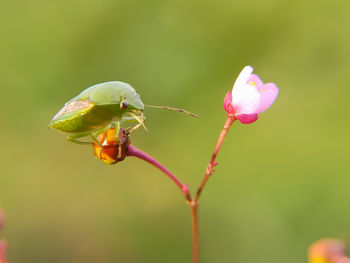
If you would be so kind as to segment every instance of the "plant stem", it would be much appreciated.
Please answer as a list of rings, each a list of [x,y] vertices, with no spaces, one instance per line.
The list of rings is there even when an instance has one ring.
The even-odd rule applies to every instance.
[[[203,178],[197,191],[196,195],[194,199],[197,203],[204,188],[209,178],[214,172],[216,170],[212,169],[218,164],[215,161],[215,160],[218,154],[222,144],[226,136],[226,135],[230,128],[232,124],[236,119],[237,118],[233,115],[227,115],[227,119],[226,120],[223,128],[220,134],[213,153],[209,163],[208,164]]]
[[[192,262],[195,263],[199,263],[199,234],[198,215],[198,202],[195,200],[190,201],[192,202],[188,202],[190,209],[191,213],[192,229],[192,240],[193,248],[192,255],[193,257]]]
[[[188,186],[181,183],[180,180],[161,164],[155,159],[139,149],[130,144],[128,148],[127,156],[133,156],[141,159],[145,161],[154,166],[160,170],[165,174],[178,186],[188,202],[191,202],[191,198],[190,193]]]
[[[228,115],[224,126],[220,134],[209,163],[208,164],[203,178],[198,188],[196,195],[194,199],[191,198],[189,189],[188,185],[185,185],[180,182],[180,180],[155,159],[137,148],[130,144],[128,148],[127,156],[133,156],[141,159],[149,163],[157,168],[167,175],[174,183],[178,186],[185,197],[190,208],[191,213],[193,245],[193,263],[199,263],[199,233],[198,214],[198,210],[199,200],[201,193],[207,182],[209,178],[214,172],[214,168],[217,164],[215,161],[226,135],[230,128],[232,124],[236,119],[234,115]]]

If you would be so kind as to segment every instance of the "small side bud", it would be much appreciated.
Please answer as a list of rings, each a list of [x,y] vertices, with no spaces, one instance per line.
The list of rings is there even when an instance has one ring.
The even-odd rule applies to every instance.
[[[190,191],[189,186],[189,184],[185,184],[187,185],[183,185],[182,190],[183,193],[186,197],[188,195]]]
[[[118,140],[115,139],[115,129],[111,128],[106,132],[99,135],[97,139],[99,143],[95,142],[93,147],[95,157],[108,164],[115,164],[119,162],[124,160],[127,154],[128,150],[128,145],[130,144],[130,140],[124,129],[120,129]]]

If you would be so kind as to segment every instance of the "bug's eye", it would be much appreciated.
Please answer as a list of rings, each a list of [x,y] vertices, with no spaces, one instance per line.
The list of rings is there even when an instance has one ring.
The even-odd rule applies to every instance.
[[[120,104],[120,108],[122,109],[126,109],[128,107],[128,103],[124,100],[122,100]]]

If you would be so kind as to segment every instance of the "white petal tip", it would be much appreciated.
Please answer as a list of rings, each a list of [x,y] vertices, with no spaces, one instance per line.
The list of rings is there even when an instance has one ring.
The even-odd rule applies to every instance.
[[[249,72],[251,74],[254,70],[255,69],[251,66],[245,66],[242,71],[243,72],[244,71],[245,72]]]
[[[245,66],[240,73],[235,82],[233,86],[233,88],[232,93],[235,88],[235,87],[240,86],[244,86],[247,82],[254,69],[250,66]]]

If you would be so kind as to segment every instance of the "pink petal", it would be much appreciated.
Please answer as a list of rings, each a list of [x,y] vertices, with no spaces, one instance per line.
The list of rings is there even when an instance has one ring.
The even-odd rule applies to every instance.
[[[252,74],[253,70],[252,66],[245,66],[240,73],[235,82],[233,86],[232,93],[232,101],[233,109],[235,113],[244,114],[255,114],[260,102],[260,95],[256,86],[248,83],[248,81]]]
[[[3,263],[7,263],[8,261],[6,259],[6,255],[7,245],[6,241],[2,240],[0,242],[0,262]]]
[[[279,90],[275,84],[273,83],[266,83],[268,84],[264,84],[259,90],[260,94],[260,101],[259,106],[256,112],[259,113],[261,113],[266,110],[272,105],[276,98],[278,94]]]
[[[2,211],[0,209],[0,229],[3,227],[4,223],[4,216]]]
[[[226,112],[230,114],[231,114],[235,113],[233,112],[232,101],[232,94],[229,90],[226,95],[223,102],[223,106]]]
[[[262,86],[263,86],[263,82],[262,81],[259,77],[259,76],[255,74],[251,74],[249,78],[248,79],[247,83],[250,84],[248,83],[253,82],[258,89]]]
[[[237,119],[243,124],[249,124],[254,122],[258,119],[258,115],[256,114],[236,114]]]

